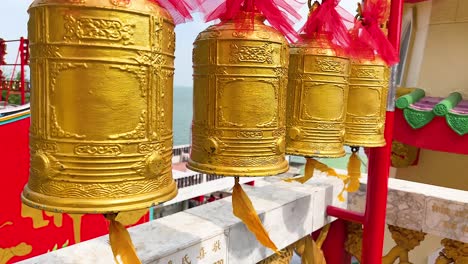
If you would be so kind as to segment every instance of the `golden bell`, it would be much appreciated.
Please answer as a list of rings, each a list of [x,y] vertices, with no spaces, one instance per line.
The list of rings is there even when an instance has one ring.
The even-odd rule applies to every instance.
[[[193,56],[194,72],[194,108],[192,132],[192,148],[188,168],[192,170],[212,174],[231,176],[262,176],[279,174],[288,170],[288,164],[285,158],[285,95],[287,83],[288,47],[287,41],[279,32],[263,23],[264,17],[256,13],[253,24],[254,30],[244,32],[236,29],[236,23],[232,21],[225,21],[220,24],[212,26],[200,33],[194,44]],[[247,18],[251,15],[240,14]]]
[[[383,60],[378,57],[371,61],[351,61],[351,71],[349,81],[349,93],[346,120],[346,124],[345,144],[350,146],[379,147],[385,145],[384,131],[388,89],[389,85],[390,71]]]
[[[346,113],[346,106],[348,91],[349,59],[338,55],[331,47],[325,37],[312,38],[302,35],[302,39],[298,42],[291,45],[289,71],[289,82],[287,100],[287,109],[286,150],[287,154],[311,157],[341,157],[345,155],[343,142],[344,138],[344,124]]]
[[[30,8],[29,35],[31,51],[31,79],[32,83],[30,143],[31,165],[29,181],[22,194],[22,201],[29,206],[50,211],[74,213],[108,213],[146,208],[174,197],[178,191],[171,172],[172,134],[173,57],[175,46],[174,23],[166,10],[150,1],[142,0],[113,0],[109,1],[93,0],[82,1],[36,0]]]

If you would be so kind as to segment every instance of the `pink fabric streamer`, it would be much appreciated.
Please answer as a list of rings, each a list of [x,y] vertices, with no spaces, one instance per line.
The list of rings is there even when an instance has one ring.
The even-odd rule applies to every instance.
[[[355,26],[351,33],[355,40],[353,44],[353,48],[354,52],[353,57],[360,59],[366,59],[370,60],[374,59],[376,54],[382,58],[389,67],[399,62],[398,54],[380,27],[381,24],[385,23],[384,19],[386,19],[386,13],[388,10],[388,4],[386,0],[365,0],[362,12],[362,21],[356,21]]]
[[[156,3],[167,10],[171,15],[173,19],[175,24],[179,24],[187,22],[192,20],[191,12],[197,8],[198,4],[198,0],[149,0]]]
[[[205,16],[205,21],[211,21],[219,19],[223,21],[234,20],[238,29],[242,31],[248,31],[253,30],[253,21],[255,13],[254,12],[259,12],[263,14],[270,25],[282,33],[288,40],[293,41],[298,40],[298,35],[293,26],[296,22],[300,20],[301,16],[298,11],[304,3],[299,2],[299,0],[200,0],[200,10]],[[252,11],[252,12],[244,13],[241,11]],[[250,17],[246,17],[246,13],[250,15]]]
[[[312,38],[324,37],[328,39],[328,42],[334,50],[340,53],[344,52],[346,54],[350,54],[351,40],[351,36],[350,38],[348,27],[351,27],[354,18],[346,11],[338,6],[340,0],[324,0],[322,4],[317,7],[310,15],[304,26],[301,30],[307,37]]]

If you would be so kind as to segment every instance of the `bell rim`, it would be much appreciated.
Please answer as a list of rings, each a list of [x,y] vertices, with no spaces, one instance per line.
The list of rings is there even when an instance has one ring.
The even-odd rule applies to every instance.
[[[286,159],[281,162],[271,166],[265,166],[260,168],[256,167],[237,167],[208,165],[203,163],[197,162],[190,159],[189,160],[186,166],[190,170],[202,173],[226,177],[263,177],[276,176],[283,173],[287,172],[289,169],[289,164]]]
[[[303,150],[295,151],[291,151],[286,150],[286,154],[294,156],[301,156],[307,158],[340,158],[346,156],[346,153],[344,149],[340,152],[337,154],[336,153],[338,152],[324,152],[320,153],[308,151],[301,151]]]
[[[345,138],[345,142],[343,143],[347,146],[352,147],[382,147],[386,146],[386,142],[382,134],[381,138],[382,137],[381,139],[374,141],[363,142],[361,139],[361,141],[357,140],[356,141],[350,140]]]
[[[154,192],[130,196],[126,196],[125,198],[91,199],[66,198],[49,196],[44,194],[33,191],[26,185],[21,194],[21,201],[26,205],[33,208],[57,213],[80,214],[104,214],[138,210],[152,207],[175,198],[178,194],[178,190],[175,180],[171,184]],[[110,206],[108,205],[112,202],[114,205]],[[81,207],[77,207],[77,205],[81,205]]]

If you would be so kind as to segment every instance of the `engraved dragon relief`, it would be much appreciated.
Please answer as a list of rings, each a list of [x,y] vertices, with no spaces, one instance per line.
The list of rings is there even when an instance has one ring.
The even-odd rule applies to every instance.
[[[118,134],[116,134],[108,136],[108,139],[116,140],[117,139],[145,139],[146,135],[146,131],[147,123],[146,118],[147,120],[147,111],[143,110],[140,117],[139,122],[135,128],[135,129],[129,132]]]
[[[231,51],[229,61],[233,63],[250,62],[262,63],[273,64],[273,57],[274,49],[269,42],[261,46],[252,46],[244,45],[230,44]]]
[[[137,24],[125,23],[116,18],[111,19],[109,18],[97,18],[81,16],[77,18],[72,15],[64,15],[64,23],[65,31],[64,40],[67,42],[79,41],[96,40],[107,41],[121,43],[124,45],[129,45],[134,44],[134,29]]]
[[[87,137],[85,135],[81,135],[74,133],[68,132],[62,129],[60,125],[59,126],[57,117],[56,113],[56,110],[54,106],[50,106],[50,133],[52,137],[59,138],[68,138],[83,139]]]

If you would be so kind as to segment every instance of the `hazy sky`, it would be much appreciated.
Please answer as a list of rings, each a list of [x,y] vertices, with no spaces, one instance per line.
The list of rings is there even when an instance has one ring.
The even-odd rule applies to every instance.
[[[191,61],[192,49],[192,44],[199,32],[204,30],[208,25],[202,22],[199,16],[195,15],[195,21],[176,26],[176,39],[175,84],[177,86],[192,86],[192,65]],[[0,37],[6,40],[11,39],[17,39],[22,36],[27,37],[27,24],[28,18],[27,9],[32,0],[1,0],[0,11]],[[355,12],[357,0],[342,0],[340,5],[354,15]],[[17,45],[9,44],[8,49],[7,62],[13,63],[16,57],[17,49]],[[306,18],[307,10],[306,6],[301,12]],[[298,27],[303,24],[298,22]]]

